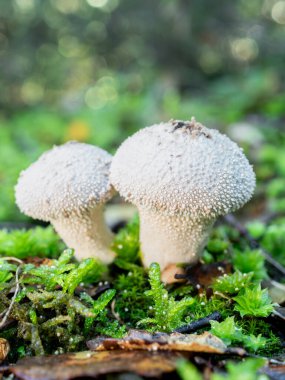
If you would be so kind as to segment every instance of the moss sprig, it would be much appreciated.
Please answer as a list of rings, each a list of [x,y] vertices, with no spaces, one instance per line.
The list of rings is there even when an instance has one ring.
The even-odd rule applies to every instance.
[[[153,331],[160,331],[169,332],[185,323],[183,319],[185,313],[195,302],[192,297],[183,297],[180,301],[176,301],[173,297],[169,295],[167,290],[166,290],[161,282],[161,274],[159,265],[156,262],[150,265],[149,274],[149,280],[151,288],[145,294],[152,299],[153,305],[150,313],[152,316],[142,320],[137,324],[148,326],[146,327]]]

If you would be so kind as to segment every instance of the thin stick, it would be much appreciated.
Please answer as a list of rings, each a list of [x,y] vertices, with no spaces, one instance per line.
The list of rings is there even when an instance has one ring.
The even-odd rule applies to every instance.
[[[274,219],[283,217],[285,216],[285,212],[274,212],[267,214],[263,216],[262,215],[260,219],[263,223],[267,224],[273,221]]]
[[[119,312],[118,314],[115,310],[115,301],[114,299],[111,303],[111,310],[112,314],[115,318],[120,324],[123,324],[123,322],[121,318],[120,317]]]
[[[173,332],[186,333],[194,332],[201,328],[202,328],[209,325],[211,320],[215,320],[218,321],[222,319],[222,318],[221,314],[217,311],[214,312],[206,317],[202,318],[199,319],[189,324],[178,328],[173,331]]]
[[[285,320],[285,316],[282,314],[278,312],[278,308],[276,311],[276,309],[272,311],[272,315],[273,314],[278,317],[284,320]]]
[[[16,299],[18,293],[20,289],[19,278],[19,274],[23,261],[20,260],[16,258],[10,257],[4,257],[6,258],[1,258],[8,261],[14,261],[19,263],[20,264],[17,268],[15,275],[15,283],[16,285],[14,294],[11,300],[11,302],[0,323],[0,329],[4,326],[9,316]]]
[[[267,262],[269,263],[276,269],[284,276],[285,276],[285,268],[278,262],[263,248],[261,246],[258,241],[253,238],[245,227],[231,214],[224,216],[224,219],[228,224],[237,229],[241,236],[242,236],[248,241],[250,248],[255,249],[259,249]]]
[[[0,259],[3,260],[10,261],[14,261],[20,264],[23,264],[23,261],[17,258],[13,257],[12,257],[6,256],[8,257],[1,257]]]

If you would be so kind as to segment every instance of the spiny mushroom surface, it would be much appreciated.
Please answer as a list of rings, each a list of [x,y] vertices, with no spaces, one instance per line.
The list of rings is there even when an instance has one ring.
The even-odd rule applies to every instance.
[[[153,262],[158,262],[163,270],[169,265],[179,263],[189,263],[197,261],[205,245],[211,228],[217,217],[236,210],[245,204],[252,196],[255,186],[255,175],[251,166],[240,148],[226,136],[213,129],[206,128],[192,117],[191,121],[171,121],[144,128],[126,140],[119,148],[112,161],[110,178],[113,185],[125,199],[135,204],[138,208],[141,222],[140,239],[144,265],[148,266]]]
[[[16,202],[21,211],[25,214],[36,219],[51,222],[54,227],[66,244],[70,247],[75,249],[75,256],[79,259],[90,257],[97,257],[105,263],[111,262],[115,254],[109,249],[112,239],[112,234],[105,224],[103,212],[104,203],[111,198],[114,192],[109,180],[109,172],[112,156],[100,148],[87,144],[75,142],[69,142],[61,146],[57,146],[45,153],[34,163],[21,173],[15,188]]]

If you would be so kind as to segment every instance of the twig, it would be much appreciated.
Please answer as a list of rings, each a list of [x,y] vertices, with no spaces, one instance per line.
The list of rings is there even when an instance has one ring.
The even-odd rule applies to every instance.
[[[189,324],[178,328],[173,331],[173,332],[186,333],[194,332],[201,328],[202,328],[209,325],[211,320],[213,320],[220,321],[222,318],[221,314],[217,311],[203,318],[201,318]]]
[[[12,261],[14,261],[20,264],[23,264],[23,261],[14,257],[6,256],[8,257],[1,257],[1,260]]]
[[[271,212],[273,213],[268,213],[265,215],[264,215],[260,218],[261,222],[264,222],[262,223],[267,224],[271,222],[275,219],[280,218],[285,216],[285,212]]]
[[[115,301],[114,299],[111,303],[111,310],[112,314],[115,318],[120,324],[123,324],[123,322],[121,318],[120,317],[119,312],[118,314],[115,310]]]
[[[228,224],[237,229],[241,236],[242,236],[248,241],[250,248],[255,249],[259,249],[267,262],[269,263],[276,269],[284,276],[285,276],[285,268],[278,262],[263,248],[261,246],[258,241],[253,238],[250,234],[248,230],[232,215],[230,214],[225,216],[224,215],[224,219]]]
[[[13,296],[11,300],[11,302],[0,323],[0,330],[4,326],[10,314],[12,308],[14,304],[18,293],[20,289],[19,278],[19,274],[23,261],[13,257],[4,257],[6,258],[1,258],[8,261],[14,261],[19,263],[20,264],[17,268],[16,272],[15,273],[15,291]],[[2,313],[1,317],[3,315]]]
[[[227,296],[224,294],[218,291],[214,291],[214,294],[220,296],[220,297],[225,299],[229,301],[233,300],[232,299],[231,297]]]
[[[276,311],[276,309],[272,311],[272,314],[284,320],[285,320],[285,316],[281,313],[278,312],[278,308]]]

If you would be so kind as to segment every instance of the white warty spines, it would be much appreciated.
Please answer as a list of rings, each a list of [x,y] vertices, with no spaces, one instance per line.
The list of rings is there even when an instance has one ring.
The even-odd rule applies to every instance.
[[[206,128],[192,117],[191,121],[179,121],[173,120],[142,129],[126,140],[119,148],[112,161],[110,175],[111,183],[125,199],[135,204],[139,210],[141,227],[140,234],[141,248],[143,255],[143,261],[146,266],[155,261],[159,263],[162,269],[166,268],[169,264],[197,261],[203,249],[212,226],[217,217],[239,209],[251,198],[255,187],[255,174],[241,148],[227,137],[216,130]]]
[[[113,159],[111,167],[111,182],[124,198],[136,204],[170,214],[191,214],[192,218],[202,219],[215,218],[219,215],[226,214],[239,208],[251,198],[255,187],[255,175],[252,168],[240,147],[226,136],[213,129],[208,129],[197,122],[191,127],[194,121],[184,123],[183,127],[175,128],[178,122],[171,122],[154,125],[141,130],[129,138],[121,145]]]
[[[43,154],[40,158],[27,169],[21,172],[16,188],[16,202],[23,213],[37,219],[48,221],[62,216],[63,214],[67,216],[74,213],[78,215],[85,210],[93,206],[104,203],[111,198],[114,192],[109,180],[109,172],[112,156],[105,151],[97,147],[87,144],[75,142],[69,142],[61,146],[57,146]]]
[[[34,163],[20,174],[16,188],[16,202],[22,212],[34,218],[50,222],[66,244],[75,250],[75,256],[79,259],[90,257],[96,257],[106,263],[110,263],[115,256],[110,247],[113,238],[111,232],[104,222],[103,204],[112,197],[114,190],[109,181],[109,172],[112,156],[100,148],[87,144],[74,142],[70,142],[61,146],[57,146],[45,153]]]

